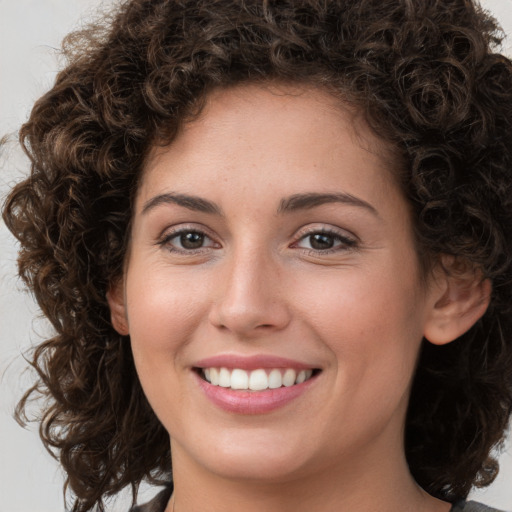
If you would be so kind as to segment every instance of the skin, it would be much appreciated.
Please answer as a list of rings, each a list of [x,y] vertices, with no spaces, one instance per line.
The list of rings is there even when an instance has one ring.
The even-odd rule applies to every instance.
[[[428,495],[415,484],[406,465],[403,446],[403,428],[412,376],[423,335],[435,343],[447,343],[463,332],[485,311],[488,287],[468,281],[461,287],[440,274],[423,281],[413,240],[409,207],[394,179],[392,162],[383,145],[355,114],[321,89],[246,85],[212,93],[200,118],[185,126],[170,146],[155,148],[147,163],[136,200],[130,247],[124,279],[113,287],[108,297],[116,330],[130,336],[138,375],[149,401],[171,437],[175,491],[167,510],[186,511],[376,511],[448,511],[451,506]],[[199,388],[193,366],[198,360],[220,354],[250,355],[263,354],[291,358],[322,370],[306,392],[290,403],[266,414],[246,415],[227,412],[214,405]],[[280,211],[284,201],[296,194],[336,192],[358,200],[325,202],[311,207]],[[207,212],[177,204],[164,194],[184,194],[212,202],[221,213]],[[178,231],[204,233],[203,246],[193,250],[183,247]],[[310,235],[327,230],[331,250],[318,249]]]

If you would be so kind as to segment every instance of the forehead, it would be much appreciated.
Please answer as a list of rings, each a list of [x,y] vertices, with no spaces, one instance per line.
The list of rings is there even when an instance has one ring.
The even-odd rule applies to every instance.
[[[320,187],[329,188],[342,177],[348,186],[365,180],[382,189],[394,184],[398,160],[388,146],[373,133],[358,110],[344,102],[326,90],[307,86],[280,85],[243,85],[215,90],[207,98],[200,114],[192,121],[185,124],[171,143],[164,146],[154,145],[146,164],[139,194],[147,197],[165,187],[190,188],[192,183],[195,192],[211,195],[218,191],[220,182],[233,187],[236,180],[251,180],[251,186],[257,188],[256,177],[263,186],[261,192],[267,195],[271,186],[278,185],[288,188],[288,196],[302,187],[309,190]]]
[[[146,161],[145,168],[151,167],[161,154],[172,148],[181,152],[187,151],[196,152],[207,145],[208,140],[221,128],[228,128],[240,132],[248,126],[265,128],[275,124],[279,114],[281,123],[287,123],[283,137],[290,139],[300,128],[306,113],[311,132],[325,125],[326,121],[331,121],[331,128],[340,127],[348,132],[353,142],[366,151],[377,156],[384,168],[396,169],[402,164],[399,152],[393,145],[375,134],[366,121],[360,109],[347,101],[340,92],[307,84],[266,83],[260,84],[251,83],[213,89],[207,96],[198,115],[193,116],[192,120],[184,121],[172,140],[154,144]],[[268,107],[276,115],[268,116],[268,109],[263,107]],[[230,141],[231,144],[242,141],[238,138]]]

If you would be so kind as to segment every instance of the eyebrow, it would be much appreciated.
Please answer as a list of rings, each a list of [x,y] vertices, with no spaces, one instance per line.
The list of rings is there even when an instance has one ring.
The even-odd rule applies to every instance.
[[[162,204],[175,204],[191,210],[210,214],[223,215],[222,211],[215,203],[199,197],[185,194],[165,193],[156,196],[147,201],[144,205],[142,212],[144,214]]]
[[[281,200],[280,205],[278,209],[278,213],[286,213],[298,210],[313,208],[324,204],[333,203],[342,203],[367,209],[373,214],[378,217],[380,216],[377,210],[369,203],[359,198],[347,193],[310,193],[296,194]]]
[[[310,209],[324,204],[335,203],[340,203],[365,208],[379,218],[380,216],[376,209],[369,203],[348,193],[307,193],[295,194],[287,198],[283,198],[280,202],[277,212],[279,214],[287,213],[299,210]],[[162,204],[175,204],[193,211],[197,211],[208,214],[223,215],[221,208],[211,201],[195,196],[185,194],[169,193],[165,193],[156,196],[147,201],[144,205],[142,212],[144,214]]]

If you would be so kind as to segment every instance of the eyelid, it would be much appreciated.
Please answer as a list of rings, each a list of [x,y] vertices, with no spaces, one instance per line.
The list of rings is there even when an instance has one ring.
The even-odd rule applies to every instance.
[[[357,248],[359,241],[358,237],[345,229],[330,225],[317,223],[307,225],[299,228],[294,237],[291,246],[318,254],[324,254]],[[191,223],[184,223],[172,226],[168,226],[157,239],[156,245],[165,246],[169,246],[169,250],[173,252],[185,254],[194,254],[214,248],[217,249],[223,246],[217,241],[218,237],[214,234],[212,234],[210,229],[201,224]],[[177,247],[172,247],[170,241],[181,234],[190,232],[196,232],[208,238],[212,243],[207,246],[200,247],[196,249],[181,249]],[[299,243],[306,238],[315,234],[322,234],[330,236],[334,238],[341,243],[336,247],[325,249],[312,249],[298,247]]]
[[[309,225],[300,229],[295,236],[295,239],[291,246],[317,254],[328,254],[334,252],[338,252],[350,249],[356,249],[359,243],[359,238],[355,235],[347,230],[329,225],[315,224],[317,225]],[[298,246],[301,241],[314,234],[321,234],[333,237],[334,238],[341,242],[340,246],[324,249],[303,248]]]
[[[213,242],[213,244],[205,247],[201,247],[197,249],[184,249],[176,248],[168,249],[173,252],[185,254],[195,254],[199,252],[213,248],[220,248],[221,244],[217,241],[215,235],[212,235],[210,230],[201,224],[191,224],[185,223],[167,227],[158,238],[156,244],[162,246],[171,246],[170,241],[174,238],[178,237],[180,234],[192,232],[198,233],[204,236]]]
[[[311,234],[320,233],[328,234],[356,242],[360,241],[358,237],[353,233],[346,229],[331,225],[332,224],[312,223],[314,224],[309,224],[298,229],[294,238],[298,240],[302,238]]]

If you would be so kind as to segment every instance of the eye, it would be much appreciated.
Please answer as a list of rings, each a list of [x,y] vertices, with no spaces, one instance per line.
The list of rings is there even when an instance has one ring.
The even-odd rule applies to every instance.
[[[217,248],[219,245],[211,239],[208,235],[201,231],[189,229],[182,229],[166,235],[160,243],[162,245],[174,252],[192,252],[207,248]]]
[[[320,230],[311,232],[301,237],[295,245],[300,248],[308,249],[312,251],[323,252],[331,252],[344,250],[356,245],[356,240],[332,231],[326,230]]]

